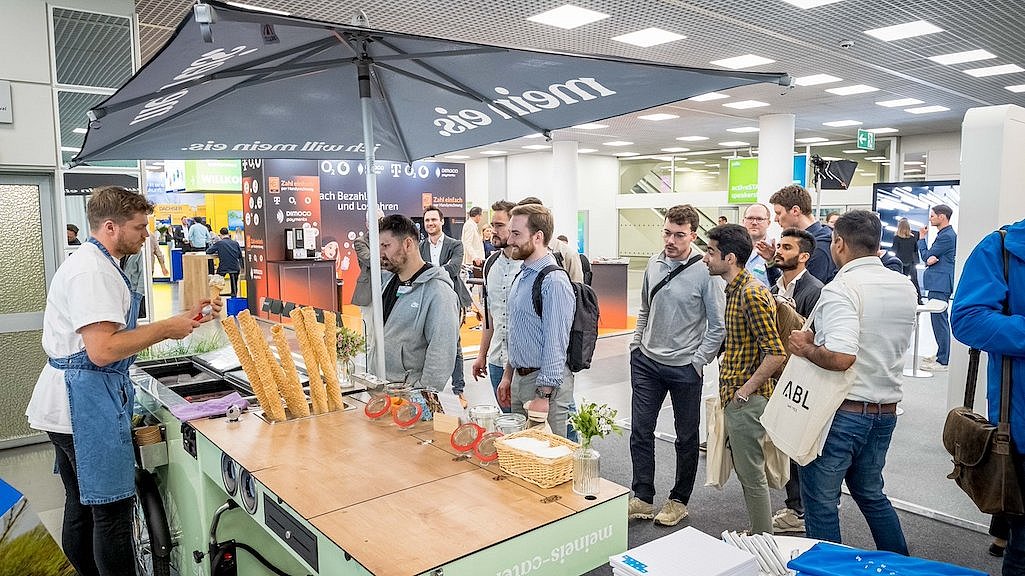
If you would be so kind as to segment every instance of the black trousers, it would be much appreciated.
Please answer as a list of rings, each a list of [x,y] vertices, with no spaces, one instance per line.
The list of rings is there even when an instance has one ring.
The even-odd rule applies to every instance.
[[[75,450],[71,435],[48,432],[49,437],[55,448],[56,466],[66,490],[66,499],[63,519],[62,548],[73,566],[81,576],[136,576],[132,521],[134,505],[134,497],[103,505],[81,505],[76,468]]]

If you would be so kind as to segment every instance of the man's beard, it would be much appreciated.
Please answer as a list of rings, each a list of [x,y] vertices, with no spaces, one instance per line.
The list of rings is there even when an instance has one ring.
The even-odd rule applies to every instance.
[[[498,236],[493,236],[491,242],[493,247],[498,248],[505,248],[509,246],[509,245],[507,240],[501,240]]]
[[[382,268],[393,273],[398,274],[408,260],[404,255],[397,255],[394,260],[387,258],[382,258],[381,263]]]
[[[776,267],[783,271],[790,271],[796,269],[798,266],[798,262],[796,257],[789,260],[783,260],[773,259],[776,263]]]
[[[142,245],[137,245],[127,241],[122,235],[117,237],[115,248],[120,255],[132,255],[137,254],[145,243],[145,239]]]
[[[517,260],[525,260],[532,256],[535,250],[534,244],[527,244],[524,246],[514,246],[512,253],[512,259]]]

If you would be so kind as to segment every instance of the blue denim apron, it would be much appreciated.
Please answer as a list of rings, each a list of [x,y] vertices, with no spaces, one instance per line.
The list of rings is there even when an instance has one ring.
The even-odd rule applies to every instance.
[[[50,365],[64,372],[70,407],[80,498],[82,505],[100,505],[125,499],[135,495],[134,471],[135,461],[132,434],[131,419],[134,402],[134,387],[128,375],[129,366],[134,362],[135,355],[102,367],[91,362],[85,350],[67,357],[47,360]],[[103,245],[89,237],[88,242],[93,243],[120,273],[132,295],[131,305],[125,320],[126,329],[135,329],[142,295],[132,291],[128,279]]]

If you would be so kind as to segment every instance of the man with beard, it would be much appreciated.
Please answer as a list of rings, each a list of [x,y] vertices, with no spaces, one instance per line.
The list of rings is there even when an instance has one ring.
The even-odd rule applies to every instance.
[[[459,309],[456,314],[461,324],[462,311],[472,305],[472,298],[460,275],[464,257],[464,247],[462,241],[446,236],[442,229],[442,213],[437,207],[430,205],[423,210],[424,228],[428,236],[418,245],[421,259],[447,272],[454,292],[457,296]],[[465,384],[461,343],[457,329],[457,335],[454,364],[450,371],[453,393],[458,395],[465,408],[466,402],[463,396]]]
[[[771,290],[774,295],[782,296],[793,302],[796,310],[800,315],[806,318],[811,315],[818,301],[823,285],[821,281],[807,272],[806,264],[815,250],[816,242],[814,237],[806,231],[793,228],[789,228],[783,231],[774,257],[775,267],[783,273]],[[773,517],[773,531],[777,533],[804,532],[804,512],[800,491],[799,466],[791,460],[790,467],[790,478],[785,487],[787,496],[784,508],[776,512]]]
[[[828,283],[836,275],[837,267],[832,258],[830,252],[832,237],[832,230],[813,217],[811,196],[806,189],[799,185],[789,185],[774,193],[769,200],[775,213],[777,222],[784,228],[796,228],[809,232],[816,239],[816,249],[807,263],[808,272],[824,283]],[[766,258],[773,258],[773,251],[766,252],[765,243],[755,246]]]
[[[762,442],[765,432],[759,420],[776,383],[772,375],[784,364],[786,352],[777,330],[774,301],[770,291],[743,268],[753,249],[749,232],[743,227],[732,223],[713,228],[708,234],[708,245],[704,260],[711,275],[721,276],[726,282],[726,299],[725,316],[726,340],[720,363],[720,401],[724,407],[725,428],[732,451],[733,466],[742,485],[753,534],[772,531],[772,518]]]
[[[565,436],[567,432],[566,422],[568,409],[573,402],[574,377],[566,362],[566,353],[575,311],[576,298],[569,279],[547,248],[552,239],[554,220],[550,211],[540,204],[527,204],[512,208],[508,243],[512,258],[523,262],[521,271],[513,282],[508,299],[508,360],[498,390],[498,399],[501,405],[510,405],[514,413],[524,414],[534,421],[547,421],[555,434]],[[541,274],[541,316],[535,309],[533,301],[533,284]]]
[[[148,237],[147,218],[153,207],[143,196],[118,187],[102,187],[95,191],[86,206],[91,237],[61,265],[50,284],[44,316],[42,345],[49,358],[38,379],[26,413],[30,427],[47,433],[56,450],[56,466],[66,490],[63,526],[62,548],[78,573],[105,576],[135,575],[132,529],[135,459],[130,437],[134,388],[127,372],[138,352],[165,339],[181,339],[220,312],[221,301],[202,300],[190,311],[147,325],[136,326],[141,295],[133,292],[117,261],[140,250]]]
[[[709,275],[707,266],[701,262],[703,254],[693,243],[700,220],[698,212],[689,204],[671,207],[666,213],[663,234],[664,251],[649,259],[643,278],[637,324],[630,347],[632,427],[630,437],[630,450],[633,472],[632,488],[635,494],[628,503],[628,517],[635,519],[653,519],[656,524],[674,526],[688,515],[687,505],[692,492],[699,459],[699,426],[704,367],[715,358],[724,337],[723,313],[725,304],[724,284],[721,279]],[[667,393],[671,399],[675,432],[675,482],[661,511],[656,515],[654,507],[655,435],[656,422]]]
[[[513,282],[520,270],[522,261],[512,258],[512,247],[508,244],[510,212],[516,205],[504,199],[491,205],[492,242],[497,251],[490,256],[484,266],[484,310],[485,320],[478,355],[472,366],[472,374],[475,380],[484,376],[489,376],[497,399],[498,387],[503,377],[505,365],[508,359],[508,347],[506,339],[508,332],[508,297]],[[503,411],[510,411],[509,406],[502,406]]]
[[[384,326],[384,340],[388,345],[383,352],[385,356],[386,380],[393,382],[406,382],[440,390],[445,387],[452,375],[459,325],[457,299],[448,274],[444,268],[433,266],[422,258],[417,243],[418,232],[413,221],[403,215],[390,215],[381,219],[379,225],[380,256],[382,268],[394,274],[384,289],[382,299]]]

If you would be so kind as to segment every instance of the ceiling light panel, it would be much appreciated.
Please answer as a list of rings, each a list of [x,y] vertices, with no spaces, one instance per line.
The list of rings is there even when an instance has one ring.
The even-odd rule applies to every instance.
[[[588,130],[594,130],[608,128],[608,125],[596,123],[586,123],[582,124],[573,126],[571,127],[575,129]]]
[[[590,23],[604,19],[609,17],[609,14],[594,11],[568,4],[559,7],[527,18],[527,20],[564,29],[572,29]]]
[[[842,120],[838,121],[823,122],[823,125],[833,127],[840,127],[857,126],[862,125],[862,121],[852,120]]]
[[[701,141],[708,140],[708,137],[700,136],[682,136],[675,139],[681,141],[686,141],[690,142],[695,141]]]
[[[903,99],[898,99],[883,101],[876,101],[877,105],[890,108],[897,107],[911,106],[924,103],[923,101],[912,98],[901,98]]]
[[[646,48],[679,40],[686,38],[685,36],[657,28],[653,27],[631,33],[614,37],[611,39],[616,41]]]
[[[827,89],[824,91],[834,94],[843,96],[852,95],[877,91],[880,90],[878,88],[862,84],[858,84],[854,85]]]
[[[808,9],[824,5],[831,4],[841,1],[842,0],[783,0],[786,2],[799,8]]]
[[[769,106],[769,104],[764,102],[753,100],[746,100],[742,101],[734,102],[723,104],[724,108],[725,107],[736,109],[747,109],[760,107]]]
[[[621,146],[626,146],[633,145],[633,142],[625,141],[610,141],[602,143],[607,146],[612,146],[616,147]]]
[[[544,145],[536,144],[534,145],[530,145],[522,146],[522,148],[530,150],[542,150],[549,149],[552,147],[548,145]]]
[[[847,154],[863,154],[867,153],[867,150],[857,149],[845,149],[847,150],[842,150],[842,153]]]
[[[731,96],[716,92],[710,92],[709,93],[698,95],[690,98],[687,100],[699,102],[715,100],[728,98]]]
[[[995,66],[963,70],[965,73],[977,78],[984,77],[1006,74],[1021,72],[1025,71],[1023,68],[1015,64],[1007,64]]]
[[[886,134],[899,132],[899,130],[895,128],[889,127],[883,127],[881,128],[877,128],[867,129],[866,131],[870,132],[874,134]]]
[[[942,32],[943,29],[923,20],[880,28],[864,31],[864,33],[883,41],[894,41],[935,33]]]
[[[827,138],[819,137],[808,137],[804,138],[800,138],[795,140],[795,142],[802,143],[812,143],[825,142],[829,140]]]
[[[921,114],[941,112],[950,110],[949,108],[936,105],[932,105],[934,106],[929,106],[905,109],[905,112],[916,114]]]
[[[674,153],[686,152],[690,151],[690,148],[680,147],[669,147],[667,148],[662,148],[659,150],[663,152]]]
[[[750,143],[742,141],[728,141],[724,142],[719,142],[718,145],[724,147],[737,147],[750,146]]]
[[[817,74],[808,76],[795,78],[795,84],[799,86],[810,86],[842,81],[842,78],[837,77],[827,74]]]
[[[948,54],[929,57],[928,59],[939,64],[946,65],[958,64],[995,58],[997,56],[983,49],[974,50]]]
[[[502,155],[507,154],[507,152],[499,150],[486,150],[479,152],[483,155]]]
[[[650,121],[662,121],[675,119],[680,117],[677,115],[665,113],[654,113],[656,114],[642,115],[637,117],[638,119]]]
[[[1004,88],[1015,93],[1020,93],[1025,92],[1025,84],[1021,84],[1019,85],[1008,86]]]
[[[746,55],[712,61],[709,63],[721,67],[737,70],[773,63],[776,61],[774,60],[752,54],[746,54]]]

